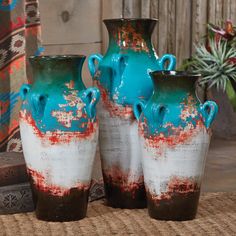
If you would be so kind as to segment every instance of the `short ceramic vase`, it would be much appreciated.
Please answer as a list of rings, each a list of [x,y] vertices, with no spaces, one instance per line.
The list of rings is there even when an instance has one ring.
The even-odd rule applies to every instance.
[[[196,215],[200,191],[201,182],[203,175],[206,157],[209,145],[211,133],[210,126],[216,115],[218,110],[216,103],[212,101],[207,101],[202,105],[195,93],[195,84],[200,75],[174,71],[168,72],[151,72],[154,85],[154,92],[149,101],[138,100],[134,105],[134,113],[139,123],[139,134],[142,152],[142,162],[144,174],[144,179],[147,195],[148,212],[151,217],[162,220],[188,220],[193,219]]]
[[[82,81],[81,74],[81,70],[86,56],[69,55],[67,56],[38,56],[30,58],[35,82],[31,85],[25,84],[21,87],[20,94],[23,102],[20,113],[20,129],[24,154],[33,194],[36,210],[36,215],[38,219],[49,221],[66,221],[82,219],[86,216],[88,197],[91,179],[91,175],[95,154],[98,135],[98,122],[96,118],[96,110],[95,106],[99,99],[100,93],[97,88],[86,88]]]
[[[153,47],[151,40],[151,35],[157,20],[149,19],[113,19],[104,21],[109,33],[109,44],[108,49],[104,57],[99,54],[94,54],[89,57],[89,69],[95,83],[100,90],[101,94],[101,103],[99,103],[98,115],[100,122],[100,133],[99,137],[100,149],[106,197],[109,206],[124,208],[142,208],[146,206],[146,201],[141,162],[141,152],[138,141],[137,123],[134,118],[132,108],[133,103],[138,98],[149,98],[153,91],[153,86],[148,72],[155,70],[163,70],[168,63],[167,69],[173,69],[176,63],[175,56],[167,54],[159,59]]]

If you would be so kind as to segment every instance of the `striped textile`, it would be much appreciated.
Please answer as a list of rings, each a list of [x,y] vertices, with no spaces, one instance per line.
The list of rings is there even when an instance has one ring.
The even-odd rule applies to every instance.
[[[29,64],[27,60],[28,56],[36,54],[40,43],[40,23],[38,7],[38,0],[0,0],[0,152],[9,151],[14,151],[18,152],[22,150],[20,139],[18,123],[18,115],[20,107],[19,90],[22,83],[31,82],[32,78]]]

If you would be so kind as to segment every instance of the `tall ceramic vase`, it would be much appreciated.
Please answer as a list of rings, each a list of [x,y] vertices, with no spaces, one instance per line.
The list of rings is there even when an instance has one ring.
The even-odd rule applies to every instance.
[[[85,56],[47,56],[31,57],[30,60],[33,70],[35,84],[30,85],[24,84],[21,88],[20,94],[23,101],[20,113],[20,127],[23,149],[34,198],[37,218],[49,221],[67,221],[80,219],[86,216],[88,196],[90,186],[92,170],[98,136],[98,126],[95,106],[99,99],[100,94],[97,88],[90,88],[86,89],[81,78],[81,70]]]
[[[195,217],[197,209],[200,191],[201,182],[204,170],[206,154],[207,154],[211,133],[210,126],[217,113],[218,108],[215,102],[209,101],[201,104],[195,93],[195,84],[200,75],[188,74],[184,72],[173,72],[155,72],[151,73],[154,85],[154,93],[147,103],[141,100],[135,103],[134,108],[134,113],[139,122],[139,134],[141,142],[142,154],[142,160],[145,186],[147,191],[148,210],[151,217],[164,220],[189,220]]]
[[[175,66],[175,56],[165,54],[161,59],[158,59],[151,42],[151,35],[157,20],[149,19],[113,19],[104,21],[109,33],[109,44],[108,49],[104,57],[99,54],[94,54],[89,57],[89,66],[90,72],[96,84],[100,90],[102,99],[99,105],[100,131],[99,141],[106,197],[109,205],[114,207],[129,208],[142,208],[146,206],[145,192],[141,162],[141,152],[138,141],[137,124],[133,116],[132,105],[137,98],[149,98],[153,91],[153,87],[149,73],[151,70],[164,70],[166,62],[168,65],[166,69],[173,69]]]

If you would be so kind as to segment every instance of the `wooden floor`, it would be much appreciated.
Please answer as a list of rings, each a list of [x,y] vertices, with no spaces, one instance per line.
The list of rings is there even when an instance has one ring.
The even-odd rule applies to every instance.
[[[225,191],[229,192],[230,191],[236,191],[236,140],[233,141],[231,140],[212,139],[208,156],[206,162],[205,174],[203,183],[202,188],[203,191],[212,192]]]

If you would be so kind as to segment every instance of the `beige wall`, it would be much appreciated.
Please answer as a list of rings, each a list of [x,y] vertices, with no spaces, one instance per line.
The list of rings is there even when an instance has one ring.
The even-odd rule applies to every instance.
[[[194,43],[198,42],[200,38],[206,34],[206,26],[207,22],[216,23],[221,23],[222,20],[231,19],[236,24],[236,0],[66,0],[39,0],[40,4],[42,27],[43,43],[49,53],[83,53],[88,54],[92,51],[105,51],[107,44],[107,32],[101,20],[105,18],[130,17],[151,17],[158,18],[159,22],[153,35],[153,41],[159,55],[166,53],[174,53],[177,57],[179,66],[183,59],[190,57],[194,49]]]
[[[102,31],[101,27],[102,13],[102,1],[100,0],[39,0],[42,29],[42,35],[43,45],[45,48],[45,54],[78,54],[89,55],[95,52],[101,52],[102,42]],[[91,79],[87,69],[87,65],[85,65],[83,69],[83,75],[86,85],[91,85]]]

